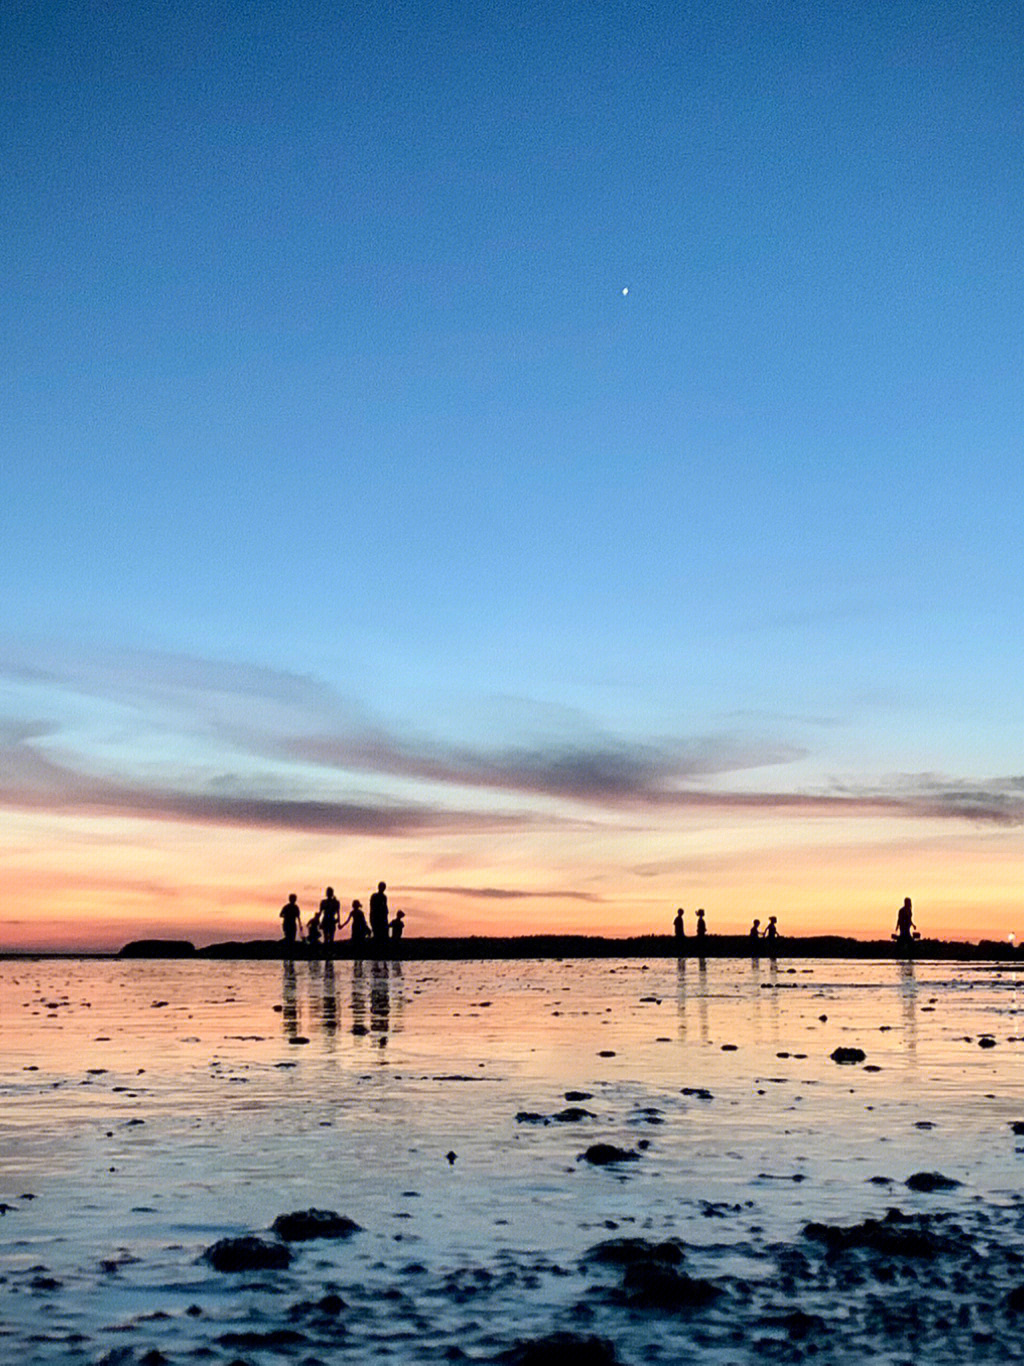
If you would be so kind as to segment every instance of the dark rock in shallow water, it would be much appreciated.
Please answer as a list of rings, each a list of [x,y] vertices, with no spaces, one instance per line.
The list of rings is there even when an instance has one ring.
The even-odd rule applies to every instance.
[[[710,1281],[690,1277],[680,1270],[657,1262],[640,1261],[625,1266],[621,1298],[632,1307],[667,1310],[676,1312],[702,1307],[718,1297],[723,1292]]]
[[[837,1047],[830,1055],[831,1060],[839,1064],[857,1064],[865,1061],[866,1055],[863,1050],[853,1047]]]
[[[684,1095],[703,1100],[711,1100],[715,1097],[709,1090],[699,1087],[682,1087],[680,1093]]]
[[[362,1230],[362,1226],[349,1218],[333,1211],[312,1208],[280,1215],[273,1221],[272,1230],[287,1242],[293,1242],[324,1238],[344,1238]]]
[[[895,1209],[890,1209],[883,1220],[867,1219],[860,1224],[847,1227],[809,1222],[802,1231],[806,1238],[823,1243],[830,1253],[836,1254],[855,1249],[861,1249],[889,1256],[930,1258],[948,1249],[949,1240],[934,1232],[927,1216],[908,1216]]]
[[[1024,1283],[1007,1293],[1005,1301],[1005,1306],[1008,1311],[1013,1314],[1024,1313]]]
[[[1010,1125],[1012,1132],[1016,1135],[1024,1135],[1024,1121],[1013,1121]]]
[[[622,1162],[639,1161],[639,1155],[633,1151],[620,1148],[615,1145],[604,1143],[591,1144],[582,1155],[583,1159],[595,1165],[605,1165]]]
[[[551,1118],[557,1122],[565,1123],[578,1122],[587,1118],[591,1118],[595,1117],[594,1113],[581,1107],[568,1107],[553,1114]]]
[[[515,1116],[516,1123],[524,1123],[545,1125],[551,1121],[547,1115],[537,1112],[519,1111]]]
[[[217,1271],[228,1272],[285,1268],[290,1264],[291,1254],[287,1246],[279,1242],[251,1235],[221,1239],[202,1254],[204,1259]]]
[[[676,1265],[683,1261],[683,1245],[676,1239],[655,1243],[641,1237],[630,1237],[626,1236],[603,1241],[590,1248],[585,1255],[585,1260],[600,1263],[624,1266],[639,1262],[660,1263],[667,1265]]]
[[[960,1186],[961,1182],[937,1172],[919,1172],[911,1175],[905,1183],[908,1189],[918,1192],[929,1193],[941,1190],[951,1190]]]
[[[581,1091],[569,1091],[564,1094],[564,1099],[569,1102],[582,1102],[593,1098],[592,1093]]]
[[[563,1332],[556,1332],[541,1338],[522,1341],[495,1359],[513,1366],[615,1366],[618,1360],[613,1345],[606,1339]]]

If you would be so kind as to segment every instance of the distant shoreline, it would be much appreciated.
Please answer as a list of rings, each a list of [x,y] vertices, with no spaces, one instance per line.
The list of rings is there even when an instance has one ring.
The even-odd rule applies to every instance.
[[[617,958],[755,959],[854,959],[905,960],[908,955],[891,940],[860,940],[839,936],[781,938],[770,945],[763,940],[753,945],[747,936],[710,935],[701,941],[689,936],[678,942],[671,934],[613,938],[598,936],[544,934],[512,937],[480,936],[417,938],[390,941],[384,954],[368,944],[355,945],[348,938],[334,943],[331,956],[334,961],[368,960],[441,961]],[[53,958],[68,959],[176,959],[324,961],[323,946],[308,947],[304,942],[289,947],[281,940],[233,941],[198,947],[186,940],[150,939],[130,942],[114,953],[27,951],[0,952],[0,960]],[[993,961],[1024,965],[1024,946],[998,941],[963,942],[920,939],[913,943],[910,961]]]

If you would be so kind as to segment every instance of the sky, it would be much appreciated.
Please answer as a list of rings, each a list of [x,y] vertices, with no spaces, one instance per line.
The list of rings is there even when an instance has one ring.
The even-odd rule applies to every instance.
[[[736,932],[775,913],[783,932],[886,936],[906,895],[924,932],[968,939],[1024,936],[1022,301],[1021,24],[1013,5],[732,0],[502,4],[399,0],[394,5],[11,0],[3,9],[0,446],[0,805],[4,833],[0,948],[109,949],[151,935],[207,941],[274,936],[289,891],[310,911],[330,882],[347,904],[383,879],[411,934],[668,932],[676,906],[706,908],[710,931]]]

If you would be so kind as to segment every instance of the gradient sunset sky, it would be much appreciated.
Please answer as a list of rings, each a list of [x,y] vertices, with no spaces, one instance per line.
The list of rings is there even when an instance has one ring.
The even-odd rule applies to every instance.
[[[907,894],[924,932],[964,938],[1022,936],[1024,478],[1022,474],[1021,34],[1016,6],[992,3],[486,3],[27,3],[3,7],[3,292],[0,782],[4,847],[0,947],[107,948],[154,933],[208,941],[274,935],[289,890],[310,910],[331,882],[346,903],[384,878],[414,933],[668,932],[675,906],[706,907],[711,931],[735,932],[776,913],[783,931],[887,935]]]

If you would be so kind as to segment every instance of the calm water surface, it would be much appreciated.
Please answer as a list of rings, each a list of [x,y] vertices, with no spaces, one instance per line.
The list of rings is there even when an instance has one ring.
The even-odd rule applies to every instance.
[[[1019,969],[947,964],[600,961],[381,964],[29,961],[0,963],[0,1235],[0,1356],[19,1363],[185,1361],[370,1360],[389,1353],[403,1360],[492,1359],[513,1342],[560,1327],[608,1337],[623,1362],[675,1358],[683,1349],[710,1361],[754,1361],[768,1339],[798,1360],[803,1349],[758,1313],[763,1346],[739,1340],[725,1318],[608,1311],[578,1268],[588,1248],[615,1235],[684,1241],[689,1274],[723,1277],[756,1297],[774,1247],[797,1244],[807,1221],[879,1218],[889,1208],[996,1220],[1002,1242],[1019,1232],[1024,1140],[1011,1126],[1024,1119],[1024,976]],[[350,1215],[364,1231],[343,1243],[306,1243],[286,1273],[223,1277],[198,1258],[219,1237],[266,1230],[278,1213],[316,1206]],[[301,1300],[336,1290],[347,1306],[333,1325],[302,1321]],[[937,1196],[910,1193],[901,1183],[917,1171],[938,1171],[962,1184]],[[638,1154],[638,1160],[599,1168],[580,1158],[597,1141]],[[575,1122],[555,1120],[571,1091],[589,1093]],[[838,1046],[863,1049],[865,1064],[840,1066],[829,1057]]]

